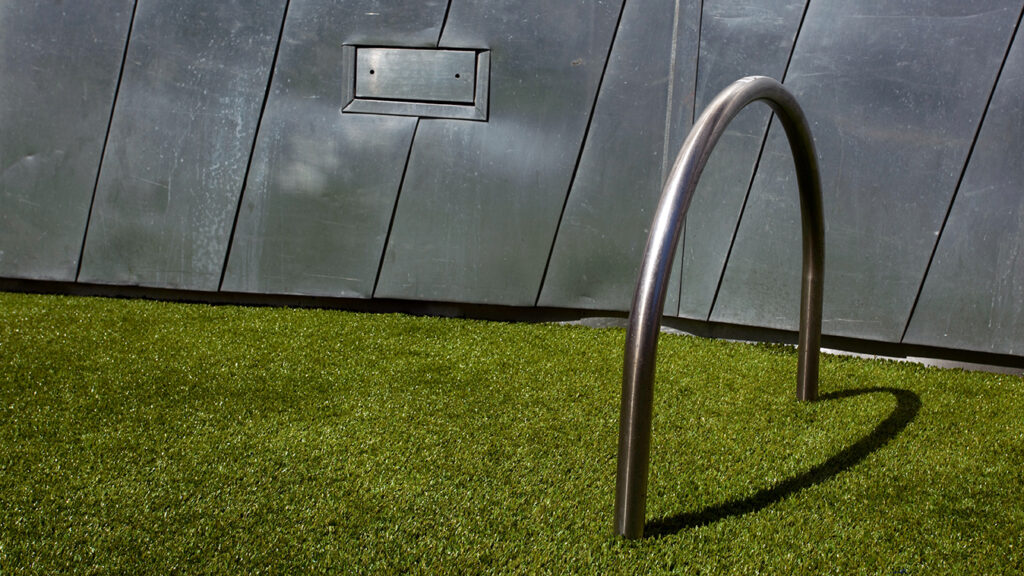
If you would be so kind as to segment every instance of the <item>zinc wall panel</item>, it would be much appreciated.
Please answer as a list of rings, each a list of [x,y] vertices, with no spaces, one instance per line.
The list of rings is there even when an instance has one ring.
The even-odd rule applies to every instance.
[[[453,0],[440,47],[491,49],[489,121],[421,120],[414,144],[379,282],[376,297],[514,305],[534,305],[594,101],[621,8],[621,2],[581,2],[570,0]]]
[[[732,121],[716,146],[702,175],[688,212],[683,243],[682,282],[679,313],[681,317],[706,320],[709,316],[743,204],[768,126],[770,111],[764,104],[753,104]],[[702,20],[700,62],[696,91],[698,116],[719,92],[737,79],[752,75],[770,76],[781,81],[797,34],[804,8],[804,0],[705,0]]]
[[[133,0],[83,0],[72,2],[41,0],[0,3],[0,276],[52,280],[71,281],[75,279],[90,206],[132,16]]]
[[[133,31],[87,235],[80,281],[201,290],[217,290],[230,236],[284,14],[285,0],[139,0]]]
[[[351,76],[342,53],[342,45],[410,46],[431,47],[437,44],[447,2],[414,0],[384,4],[374,0],[292,0],[277,66],[239,216],[223,287],[227,291],[355,297],[371,297],[417,119],[408,117],[339,113],[344,104],[342,88]]]
[[[817,0],[811,3],[786,82],[806,111],[821,159],[827,244],[823,332],[887,342],[899,342],[923,277],[931,251],[983,112],[1020,9],[1019,1],[992,0],[965,3],[931,0],[888,2]],[[783,131],[773,124],[711,320],[795,330],[798,312],[800,261],[800,230],[796,183],[791,156]]]
[[[562,219],[539,305],[605,310],[628,310],[630,305],[653,216],[672,158],[691,125],[698,38],[699,1],[659,0],[650,3],[627,2],[598,99],[592,125]],[[678,293],[678,273],[673,279],[665,309],[674,315]]]
[[[954,203],[905,339],[909,343],[1015,355],[1024,355],[1024,164],[1021,160],[1024,149],[1024,50],[1024,34],[1018,33],[1002,74],[961,186]]]

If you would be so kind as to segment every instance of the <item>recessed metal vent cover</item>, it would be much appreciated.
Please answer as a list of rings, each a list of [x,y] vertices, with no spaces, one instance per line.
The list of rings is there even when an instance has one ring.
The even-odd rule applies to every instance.
[[[488,89],[490,54],[487,50],[399,48],[345,46],[343,55],[349,75],[346,84],[343,112],[394,115],[486,121],[488,113]]]

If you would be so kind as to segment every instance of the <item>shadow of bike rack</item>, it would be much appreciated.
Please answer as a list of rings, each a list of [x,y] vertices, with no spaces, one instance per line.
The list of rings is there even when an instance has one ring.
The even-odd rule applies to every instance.
[[[671,268],[683,221],[702,171],[714,147],[731,120],[750,103],[761,100],[770,106],[783,124],[793,154],[799,187],[803,246],[803,259],[798,349],[797,396],[798,400],[811,401],[817,399],[824,269],[824,229],[820,179],[814,144],[805,116],[792,94],[777,81],[766,77],[752,76],[738,80],[719,93],[696,122],[681,149],[666,183],[654,218],[630,312],[625,351],[620,419],[615,511],[615,531],[622,537],[634,539],[643,537],[649,464],[656,348]]]

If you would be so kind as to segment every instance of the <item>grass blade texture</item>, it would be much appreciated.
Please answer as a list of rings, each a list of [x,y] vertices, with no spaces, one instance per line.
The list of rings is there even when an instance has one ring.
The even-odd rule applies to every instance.
[[[254,308],[0,293],[0,574],[164,574],[453,573],[1018,574],[1024,571],[1024,389],[1022,378],[840,357],[822,357],[820,402],[795,401],[796,352],[789,347],[748,345],[662,335],[659,353],[646,539],[628,544],[611,535],[623,331],[294,309]]]

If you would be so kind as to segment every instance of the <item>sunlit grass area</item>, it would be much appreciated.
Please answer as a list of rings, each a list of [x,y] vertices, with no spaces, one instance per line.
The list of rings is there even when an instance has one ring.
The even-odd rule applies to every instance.
[[[647,533],[643,541],[626,543],[612,536],[612,519],[623,331],[555,325],[513,324],[315,310],[235,307],[0,293],[0,574],[108,573],[153,574],[461,573],[1016,574],[1024,572],[1024,388],[1022,378],[851,358],[822,357],[821,402],[799,403],[794,399],[795,350],[664,335],[659,350]]]

